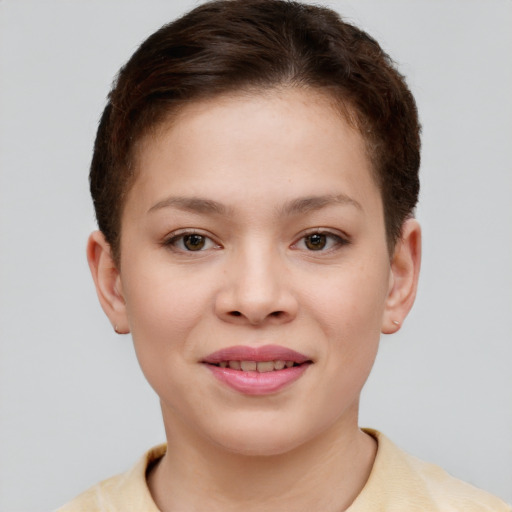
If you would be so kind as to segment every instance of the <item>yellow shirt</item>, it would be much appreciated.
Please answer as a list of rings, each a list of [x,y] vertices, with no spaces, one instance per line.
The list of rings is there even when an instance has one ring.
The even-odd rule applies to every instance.
[[[381,433],[366,429],[365,431],[377,439],[378,447],[376,458],[368,481],[347,512],[512,512],[512,508],[499,499],[451,476],[439,467],[422,461],[402,451]],[[92,487],[61,508],[56,512],[159,512],[148,489],[145,477],[147,466],[164,455],[167,446],[161,445],[148,451],[144,456],[130,471],[106,480]]]

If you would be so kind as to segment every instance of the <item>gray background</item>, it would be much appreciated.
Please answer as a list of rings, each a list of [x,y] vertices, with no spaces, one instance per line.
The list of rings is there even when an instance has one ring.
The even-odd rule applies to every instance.
[[[85,261],[85,237],[96,226],[88,194],[87,173],[96,124],[113,75],[140,42],[158,27],[196,4],[189,1],[128,0],[118,1],[0,0],[0,511],[39,511],[53,509],[95,482],[130,467],[143,451],[164,439],[157,400],[138,369],[129,337],[117,337],[99,308]],[[381,429],[407,451],[439,464],[457,476],[512,501],[512,122],[512,2],[508,0],[377,0],[331,1],[327,3],[372,33],[399,63],[417,98],[424,130],[423,185],[418,215],[424,229],[424,257],[418,302],[400,334],[384,337],[376,367],[363,394],[361,424]]]

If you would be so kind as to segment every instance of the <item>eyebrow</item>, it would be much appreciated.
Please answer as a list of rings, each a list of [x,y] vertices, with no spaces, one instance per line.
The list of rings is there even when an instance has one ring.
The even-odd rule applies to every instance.
[[[293,200],[282,207],[281,212],[286,215],[293,215],[307,213],[311,211],[316,211],[332,205],[346,205],[355,207],[363,212],[363,209],[359,202],[344,194],[337,194],[335,195],[310,196]]]
[[[149,209],[148,213],[159,210],[164,208],[171,207],[186,211],[198,213],[226,215],[229,209],[221,203],[212,200],[194,197],[170,197],[158,202]]]
[[[287,216],[301,214],[319,210],[332,205],[346,205],[355,207],[362,211],[363,209],[359,202],[344,194],[331,195],[309,196],[295,199],[286,203],[279,209],[279,214]],[[148,213],[169,207],[200,214],[212,214],[225,215],[232,214],[234,211],[223,204],[213,200],[196,197],[169,197],[158,202],[149,209]]]

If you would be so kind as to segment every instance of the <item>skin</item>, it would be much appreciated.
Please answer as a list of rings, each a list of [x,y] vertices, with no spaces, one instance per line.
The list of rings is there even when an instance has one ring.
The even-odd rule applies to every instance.
[[[221,97],[188,105],[175,119],[141,142],[137,161],[139,173],[126,201],[122,220],[121,265],[117,268],[101,232],[90,235],[88,257],[101,305],[118,332],[131,332],[142,371],[160,397],[169,450],[147,479],[156,503],[162,511],[185,510],[230,510],[345,511],[368,479],[376,452],[375,440],[358,429],[359,396],[375,359],[381,333],[396,332],[414,302],[420,261],[420,228],[414,219],[407,220],[391,257],[386,243],[382,199],[373,177],[361,135],[336,112],[328,98],[314,91],[289,89],[256,94]],[[304,354],[313,362],[300,379],[274,394],[257,398],[236,391],[215,379],[202,362],[211,352],[235,345],[259,346],[267,344],[281,345]],[[204,235],[204,245],[200,251],[186,250],[183,233]],[[321,232],[321,250],[311,250],[311,234]]]

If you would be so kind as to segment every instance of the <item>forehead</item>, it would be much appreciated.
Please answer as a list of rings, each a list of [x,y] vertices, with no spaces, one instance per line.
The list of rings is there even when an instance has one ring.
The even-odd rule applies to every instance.
[[[294,189],[310,187],[323,194],[332,192],[328,189],[335,180],[349,190],[375,187],[364,141],[358,130],[345,117],[331,96],[312,90],[281,88],[257,93],[237,93],[189,103],[174,113],[155,129],[142,138],[137,148],[135,189],[152,189],[154,195],[170,187],[174,189],[191,186],[202,193],[233,189],[237,185],[247,187],[243,195],[261,190],[260,201],[267,201],[265,190],[272,184],[281,188],[283,194],[292,197]]]
[[[154,121],[148,123],[147,127],[134,137],[135,141],[133,154],[135,163],[146,149],[172,130],[183,133],[190,128],[195,120],[199,120],[200,125],[204,119],[217,117],[217,121],[221,124],[227,112],[241,111],[252,104],[273,104],[275,112],[274,119],[275,122],[280,116],[283,120],[299,108],[302,117],[297,116],[296,121],[300,121],[299,125],[308,126],[314,130],[323,129],[318,123],[311,125],[310,121],[320,110],[322,116],[329,119],[340,121],[337,128],[345,131],[350,127],[362,137],[362,141],[366,143],[359,129],[358,115],[355,109],[339,95],[329,88],[307,87],[300,87],[288,85],[279,85],[270,87],[250,87],[190,100],[174,105],[166,112],[157,114]],[[271,123],[268,117],[264,122]],[[258,143],[255,137],[254,144]]]

